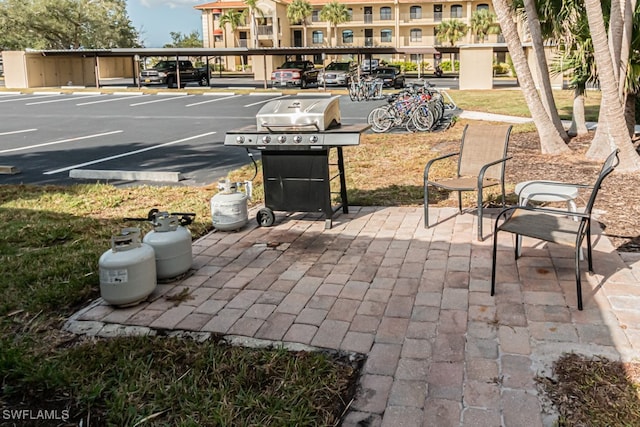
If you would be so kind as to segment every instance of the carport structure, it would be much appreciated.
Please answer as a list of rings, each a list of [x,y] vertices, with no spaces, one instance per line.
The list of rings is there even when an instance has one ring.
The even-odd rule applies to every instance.
[[[202,57],[209,68],[209,59],[227,56],[244,56],[252,58],[254,78],[265,82],[265,88],[274,65],[278,65],[288,59],[310,55],[351,55],[357,58],[358,63],[365,59],[369,59],[378,54],[405,54],[404,50],[391,47],[315,47],[263,48],[127,48],[101,49],[3,51],[5,75],[5,87],[23,88],[63,86],[68,84],[100,87],[100,79],[112,77],[132,78],[134,85],[139,84],[137,77],[139,73],[139,60],[148,57],[178,58],[183,57]],[[437,52],[432,48],[424,48],[433,53]]]
[[[289,59],[322,55],[323,57],[348,55],[356,58],[358,63],[377,55],[412,54],[425,55],[455,53],[460,53],[460,89],[491,89],[493,85],[493,61],[495,52],[507,52],[505,44],[488,44],[484,43],[449,47],[410,47],[400,48],[376,46],[302,47],[248,48],[244,47],[230,48],[125,48],[103,49],[5,51],[2,54],[4,60],[5,84],[6,88],[23,88],[48,87],[76,85],[100,87],[100,79],[115,77],[132,78],[133,84],[138,85],[140,59],[148,57],[161,57],[178,59],[182,57],[202,57],[208,69],[211,58],[219,58],[227,56],[240,56],[251,57],[255,80],[262,80],[266,89],[273,69]],[[536,63],[531,63],[532,70]]]

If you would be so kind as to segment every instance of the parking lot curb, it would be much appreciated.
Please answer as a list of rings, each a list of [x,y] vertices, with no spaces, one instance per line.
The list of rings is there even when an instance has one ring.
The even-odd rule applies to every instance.
[[[96,179],[111,180],[134,181],[174,182],[179,182],[182,178],[180,172],[137,171],[108,170],[73,169],[69,171],[69,177],[79,179]]]

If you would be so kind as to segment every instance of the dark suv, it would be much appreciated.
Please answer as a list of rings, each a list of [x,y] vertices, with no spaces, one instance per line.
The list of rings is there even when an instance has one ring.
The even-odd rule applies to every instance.
[[[166,60],[158,62],[153,68],[142,70],[140,74],[140,80],[141,84],[166,84],[169,88],[177,86],[178,82],[176,70],[176,61],[179,65],[180,86],[184,87],[189,82],[199,82],[201,78],[201,74],[193,65],[191,61],[186,60],[174,61],[176,60]]]
[[[379,67],[372,71],[371,75],[378,78],[382,79],[384,87],[402,88],[405,84],[405,76],[398,68],[394,67]]]

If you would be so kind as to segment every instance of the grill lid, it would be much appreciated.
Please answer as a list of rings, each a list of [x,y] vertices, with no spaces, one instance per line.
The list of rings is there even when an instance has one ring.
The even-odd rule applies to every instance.
[[[266,103],[259,111],[256,116],[258,131],[279,132],[286,132],[323,131],[338,127],[342,124],[338,97],[324,98],[306,98],[291,98],[275,100]]]

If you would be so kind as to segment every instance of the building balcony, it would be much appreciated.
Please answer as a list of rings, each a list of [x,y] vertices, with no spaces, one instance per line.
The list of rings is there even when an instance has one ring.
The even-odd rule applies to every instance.
[[[260,36],[272,36],[273,34],[273,26],[271,25],[258,25],[257,28],[257,35]]]
[[[238,42],[238,47],[242,47],[244,48],[248,47],[248,40],[246,39],[239,39]]]

